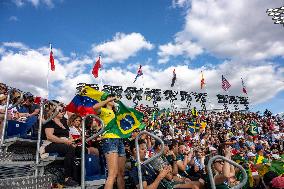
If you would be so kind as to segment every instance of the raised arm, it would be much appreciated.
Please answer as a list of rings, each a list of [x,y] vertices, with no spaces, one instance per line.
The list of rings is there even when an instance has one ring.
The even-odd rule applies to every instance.
[[[112,97],[110,98],[109,98],[94,105],[93,108],[95,111],[99,110],[100,108],[104,106],[109,102],[118,99],[116,97]]]

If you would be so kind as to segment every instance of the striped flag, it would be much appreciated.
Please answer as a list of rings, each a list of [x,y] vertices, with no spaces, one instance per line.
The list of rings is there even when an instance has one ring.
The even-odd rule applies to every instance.
[[[231,86],[227,79],[222,75],[222,87],[226,92]]]
[[[242,83],[242,87],[243,93],[247,94],[247,91],[245,86],[244,83],[243,79],[241,78]]]
[[[201,88],[202,90],[205,84],[205,81],[202,70],[201,73]]]
[[[133,83],[135,83],[138,78],[139,77],[143,75],[142,69],[142,65],[140,65],[139,70],[138,68],[137,74]]]
[[[55,67],[53,54],[52,50],[52,46],[50,43],[50,58],[51,70],[54,71],[55,71]]]

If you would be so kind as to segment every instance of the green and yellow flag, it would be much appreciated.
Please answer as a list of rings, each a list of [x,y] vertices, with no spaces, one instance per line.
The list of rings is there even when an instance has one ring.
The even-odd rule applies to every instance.
[[[116,114],[115,118],[110,121],[105,127],[105,133],[103,134],[104,138],[129,138],[134,129],[142,129],[146,126],[145,125],[141,123],[143,118],[143,113],[142,113],[138,111],[133,108],[126,107],[123,103],[119,101],[118,104],[118,111],[114,114]]]
[[[254,136],[258,134],[258,127],[256,123],[254,122],[252,123],[251,123],[247,132],[249,133],[247,134]]]
[[[279,159],[281,160],[273,160],[271,163],[271,165],[269,169],[271,171],[273,171],[279,174],[280,175],[284,174],[284,159]]]

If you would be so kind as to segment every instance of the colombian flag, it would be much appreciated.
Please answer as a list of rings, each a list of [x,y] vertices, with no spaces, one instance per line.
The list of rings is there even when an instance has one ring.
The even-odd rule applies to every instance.
[[[66,109],[67,111],[78,114],[82,116],[85,116],[89,114],[96,114],[96,113],[93,108],[93,107],[96,103],[101,102],[101,98],[104,93],[104,92],[99,91],[92,88],[88,86],[86,86],[81,90],[80,94],[77,94],[67,106]]]

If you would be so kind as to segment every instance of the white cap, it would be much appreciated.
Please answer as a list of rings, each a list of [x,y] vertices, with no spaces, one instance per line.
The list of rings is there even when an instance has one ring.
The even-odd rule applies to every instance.
[[[250,152],[246,155],[249,157],[255,157],[255,154],[251,152]]]
[[[209,151],[217,151],[217,149],[211,146],[210,148],[209,146]]]

